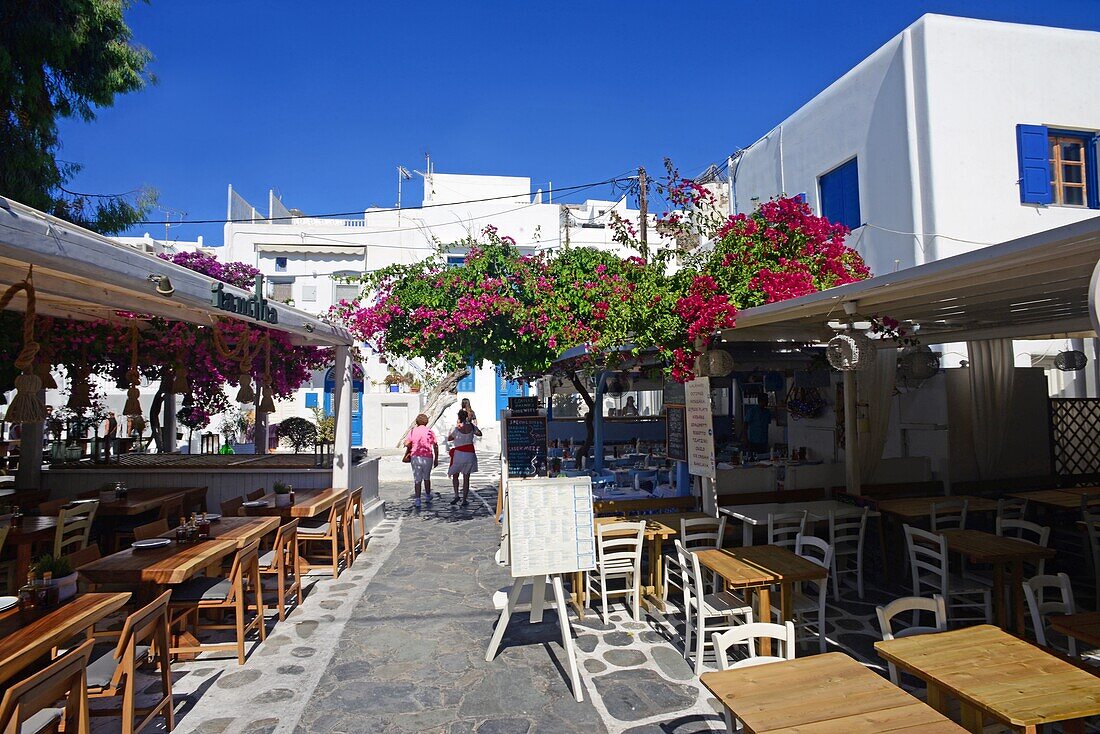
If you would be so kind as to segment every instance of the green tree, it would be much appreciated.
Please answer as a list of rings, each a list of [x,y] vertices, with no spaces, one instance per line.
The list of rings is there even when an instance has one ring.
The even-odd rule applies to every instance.
[[[314,443],[317,437],[317,427],[306,419],[298,417],[291,417],[284,420],[279,424],[278,433],[280,439],[285,439],[292,447],[298,453]]]
[[[80,194],[64,187],[80,169],[79,164],[58,160],[60,145],[58,119],[73,118],[91,122],[98,109],[112,106],[117,95],[138,90],[153,81],[146,68],[152,57],[149,51],[132,43],[132,34],[123,17],[130,0],[55,0],[46,4],[35,0],[6,0],[0,4],[0,194],[79,224],[111,235],[142,219],[156,201],[152,190],[142,190],[120,195]]]

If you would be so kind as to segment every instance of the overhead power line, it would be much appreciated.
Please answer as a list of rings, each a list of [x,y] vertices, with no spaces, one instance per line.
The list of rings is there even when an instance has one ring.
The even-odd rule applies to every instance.
[[[367,210],[362,209],[353,211],[305,215],[296,215],[262,218],[261,222],[268,222],[312,218],[317,219],[359,216],[369,213],[401,212],[443,207],[447,207],[517,198],[518,194],[512,194],[469,200],[403,207],[380,208]],[[143,221],[135,223],[140,225],[193,224],[258,223],[252,218],[233,219],[177,220],[170,221],[156,220]],[[590,188],[603,185],[614,184],[629,180],[633,180],[634,176],[619,176],[606,180],[555,189],[555,194]],[[541,191],[535,190],[524,195],[529,197],[537,195]]]

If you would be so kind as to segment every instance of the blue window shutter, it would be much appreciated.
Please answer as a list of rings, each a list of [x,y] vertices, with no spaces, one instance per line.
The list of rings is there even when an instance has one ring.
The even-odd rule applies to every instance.
[[[313,392],[305,393],[305,408],[314,408],[318,406],[318,397],[317,393]]]
[[[1049,160],[1050,155],[1048,130],[1046,126],[1018,124],[1017,129],[1017,149],[1018,153],[1020,194],[1022,203],[1049,204],[1053,201]]]
[[[467,376],[458,382],[456,389],[459,392],[475,392],[476,384],[476,367],[472,361],[467,364],[470,371]]]
[[[821,215],[833,222],[845,225],[850,229],[854,229],[862,225],[859,201],[859,188],[857,159],[853,159],[821,176],[819,180],[821,207]]]
[[[854,159],[842,167],[843,196],[844,200],[844,224],[853,230],[862,225],[859,198],[858,168],[857,160]]]

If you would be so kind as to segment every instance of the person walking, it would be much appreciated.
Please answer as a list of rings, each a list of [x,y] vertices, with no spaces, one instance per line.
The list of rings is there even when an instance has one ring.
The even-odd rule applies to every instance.
[[[463,482],[463,489],[460,503],[467,506],[471,473],[477,471],[478,467],[477,458],[474,445],[475,438],[482,435],[481,430],[473,423],[467,410],[461,409],[458,413],[458,423],[448,436],[447,440],[452,442],[453,447],[450,452],[450,464],[447,472],[452,478],[454,493],[454,497],[450,504],[454,505],[460,502],[459,481],[461,475]]]
[[[418,510],[421,506],[421,497],[422,485],[426,495],[426,502],[430,505],[432,500],[430,475],[433,468],[439,465],[439,452],[437,440],[434,433],[428,426],[429,417],[422,413],[415,418],[415,425],[406,438],[405,444],[409,451],[414,484],[415,498],[415,506]]]
[[[113,411],[109,411],[104,426],[104,434],[106,441],[106,455],[108,458],[113,454],[117,454],[118,451],[116,447],[117,443],[118,431],[119,424],[116,415]]]
[[[468,416],[468,420],[472,425],[477,426],[477,416],[471,406],[470,400],[467,398],[463,398],[460,405],[460,409],[466,411]]]

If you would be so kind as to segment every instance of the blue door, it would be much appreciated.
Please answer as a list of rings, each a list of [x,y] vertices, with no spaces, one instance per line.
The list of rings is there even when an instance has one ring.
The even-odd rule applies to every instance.
[[[355,364],[353,375],[353,389],[351,397],[352,414],[351,419],[351,440],[352,446],[359,447],[363,446],[363,423],[362,412],[364,385],[362,368]],[[335,386],[334,368],[330,368],[326,373],[324,383],[324,411],[327,416],[333,414],[333,398]]]
[[[505,375],[505,371],[502,366],[498,365],[496,369],[497,387],[496,412],[498,419],[502,410],[507,408],[509,397],[527,396],[528,392],[527,385],[519,382],[506,379]]]

